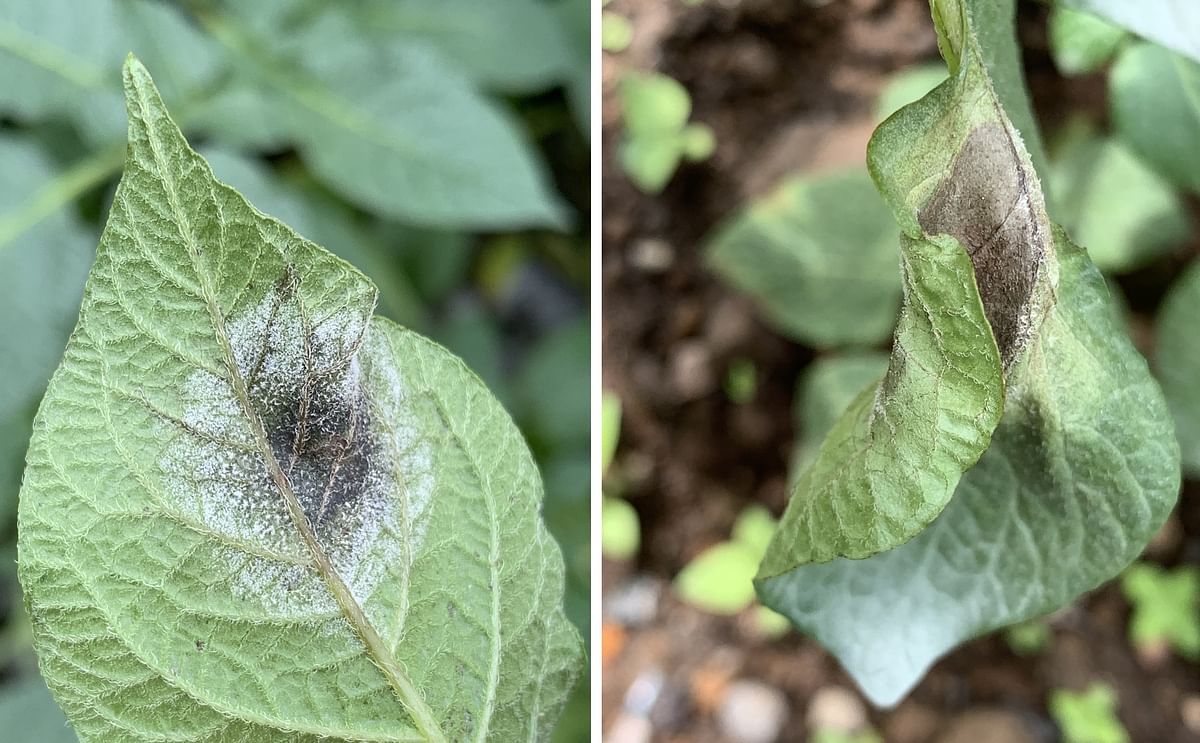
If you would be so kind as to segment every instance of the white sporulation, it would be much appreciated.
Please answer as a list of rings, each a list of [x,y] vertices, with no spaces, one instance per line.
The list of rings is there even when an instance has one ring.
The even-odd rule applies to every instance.
[[[357,355],[373,350],[354,345],[367,334],[357,313],[337,313],[308,328],[293,286],[283,281],[260,304],[228,320],[227,331],[233,355],[255,411],[271,441],[272,454],[287,476],[331,562],[360,604],[365,604],[386,573],[405,570],[425,535],[433,486],[432,446],[415,427],[404,381],[387,353],[373,354],[367,373]],[[228,556],[235,597],[259,604],[270,614],[285,617],[336,612],[338,608],[320,577],[307,564],[311,558],[288,512],[251,428],[229,382],[200,369],[190,375],[184,388],[184,422],[197,433],[175,434],[161,461],[165,492],[179,509],[228,542],[221,551]],[[309,413],[304,424],[296,420],[307,387]],[[306,446],[298,446],[296,432],[304,425]],[[341,447],[336,468],[329,452]],[[363,396],[364,384],[373,394]]]

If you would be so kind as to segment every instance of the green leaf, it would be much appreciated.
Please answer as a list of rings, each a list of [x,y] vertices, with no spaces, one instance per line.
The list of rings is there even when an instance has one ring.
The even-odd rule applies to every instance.
[[[590,406],[589,385],[590,357],[590,331],[587,319],[582,317],[564,324],[547,335],[530,351],[514,382],[520,412],[517,417],[523,421],[523,429],[531,438],[547,448],[586,447],[590,439]]]
[[[798,381],[794,407],[794,419],[799,430],[792,459],[790,479],[793,483],[814,458],[823,439],[853,401],[868,388],[874,389],[887,372],[889,356],[881,352],[865,351],[825,356],[814,361],[804,372]]]
[[[690,95],[681,84],[668,76],[656,73],[631,73],[622,78],[619,89],[624,127],[619,156],[623,169],[637,187],[648,194],[659,193],[670,180],[682,159],[697,161],[708,158],[715,147],[715,139],[710,129],[704,125],[688,124],[691,108]]]
[[[706,612],[721,615],[732,615],[741,612],[754,601],[755,593],[753,580],[759,557],[754,551],[741,542],[732,541],[720,543],[702,552],[687,564],[674,580],[674,588],[681,600]]]
[[[1194,31],[1200,27],[1200,6],[1188,0],[1142,0],[1134,4],[1126,0],[1057,0],[1063,5],[1092,13],[1134,33],[1200,62],[1200,40]]]
[[[876,120],[883,121],[901,108],[923,97],[947,79],[946,64],[938,63],[918,65],[902,70],[891,77],[880,94],[876,107]]]
[[[587,57],[586,49],[572,47],[566,33],[556,17],[553,4],[537,0],[506,0],[502,4],[485,0],[375,0],[364,13],[364,30],[378,38],[425,42],[433,46],[463,69],[470,78],[484,87],[511,94],[540,92],[564,80],[570,71],[576,56]]]
[[[760,506],[749,506],[740,513],[732,529],[732,541],[742,545],[755,556],[755,563],[764,555],[777,528],[777,522],[766,509]]]
[[[415,43],[365,44],[351,22],[339,14],[328,14],[290,37],[280,51],[217,14],[202,15],[210,31],[235,54],[314,174],[361,207],[417,225],[501,229],[529,226],[562,226],[566,215],[529,143],[505,111],[473,90],[470,82],[430,46]]]
[[[635,509],[624,499],[613,497],[604,497],[602,503],[601,544],[603,555],[607,558],[620,561],[630,559],[636,555],[640,542],[640,522]]]
[[[1086,74],[1095,72],[1112,58],[1127,35],[1122,29],[1090,13],[1077,11],[1060,5],[1051,9],[1047,31],[1051,54],[1059,71],[1068,76]]]
[[[1086,691],[1078,692],[1062,689],[1053,691],[1049,701],[1050,711],[1061,730],[1064,743],[1128,743],[1129,737],[1116,714],[1117,699],[1113,688],[1101,683],[1093,683]]]
[[[109,740],[505,740],[546,738],[581,664],[581,644],[562,611],[563,566],[558,548],[537,517],[542,497],[537,470],[515,426],[475,376],[445,350],[372,314],[376,290],[358,271],[250,206],[238,193],[217,181],[168,116],[146,70],[131,58],[124,73],[130,117],[128,158],[85,292],[78,323],[37,415],[20,504],[19,569],[44,677],[82,738]]]
[[[1013,625],[1007,628],[1004,633],[1005,640],[1014,653],[1023,656],[1030,656],[1042,653],[1049,646],[1053,639],[1053,633],[1045,621],[1040,619],[1035,619]]]
[[[1197,342],[1196,323],[1197,314],[1200,310],[1200,262],[1194,262],[1166,293],[1157,315],[1154,363],[1156,373],[1173,416],[1184,469],[1191,476],[1200,475],[1200,384],[1200,342]]]
[[[60,356],[79,308],[79,296],[94,253],[93,240],[82,225],[56,198],[49,199],[49,214],[40,206],[44,198],[70,188],[63,177],[56,177],[52,166],[33,143],[9,134],[0,134],[0,377],[5,381],[0,387],[0,536],[9,534],[16,504],[25,451],[29,440],[33,411]]]
[[[1145,562],[1132,565],[1123,575],[1121,581],[1123,591],[1133,606],[1133,614],[1129,624],[1129,634],[1136,647],[1145,648],[1163,645],[1173,648],[1180,656],[1193,662],[1200,661],[1200,568],[1185,565],[1169,571]]]
[[[13,682],[0,687],[0,729],[19,735],[20,740],[42,743],[76,743],[78,739],[67,723],[63,713],[55,703],[43,682],[37,678],[27,681]]]
[[[624,51],[631,43],[634,31],[632,24],[626,17],[614,12],[603,11],[601,21],[601,48],[606,51],[614,53]]]
[[[783,333],[818,347],[879,342],[887,337],[895,326],[901,281],[897,274],[896,225],[865,171],[851,170],[828,175],[790,178],[763,199],[718,228],[708,242],[706,258],[713,271],[755,300],[764,316]]]
[[[864,392],[836,425],[800,482],[758,576],[759,596],[832,651],[875,703],[894,705],[936,659],[965,639],[1052,611],[1121,571],[1136,556],[1170,511],[1179,488],[1178,451],[1162,395],[1122,329],[1099,271],[1046,218],[1036,175],[994,89],[975,26],[995,17],[976,15],[976,4],[947,2],[934,5],[952,78],[927,97],[897,113],[878,129],[869,149],[871,170],[904,229],[906,307],[921,306],[925,323],[958,320],[936,346],[911,342],[922,328],[903,313],[888,374],[878,391]],[[992,402],[1003,400],[1005,412],[993,434]],[[947,287],[945,294],[915,295],[911,286]],[[958,386],[914,395],[906,390],[950,383]],[[993,337],[998,359],[983,353]],[[975,452],[983,456],[959,480]],[[974,319],[978,302],[988,323]],[[973,268],[959,239],[971,246]],[[954,376],[949,361],[969,371]]]
[[[1150,165],[1178,186],[1200,195],[1200,64],[1153,45],[1144,43],[1128,47],[1119,56],[1110,73],[1109,92],[1112,121],[1118,137]]]
[[[605,391],[602,396],[601,413],[601,458],[602,472],[606,472],[611,464],[615,455],[620,436],[621,418],[621,400],[615,393]]]
[[[174,106],[181,105],[208,88],[224,67],[214,45],[185,20],[179,11],[165,3],[148,0],[89,0],[85,4],[67,0],[10,0],[0,21],[0,78],[6,82],[0,89],[0,110],[27,121],[39,121],[55,115],[67,115],[93,144],[106,144],[121,138],[125,130],[120,70],[125,55],[134,51],[159,72],[164,97]]]
[[[1129,151],[1121,142],[1082,130],[1072,133],[1054,161],[1054,183],[1061,222],[1078,244],[1085,245],[1093,262],[1104,272],[1121,273],[1137,269],[1183,244],[1191,235],[1192,227],[1186,208],[1170,185]]]
[[[757,391],[757,369],[752,359],[740,357],[733,360],[728,367],[724,380],[724,388],[727,398],[735,404],[745,404],[753,400]]]

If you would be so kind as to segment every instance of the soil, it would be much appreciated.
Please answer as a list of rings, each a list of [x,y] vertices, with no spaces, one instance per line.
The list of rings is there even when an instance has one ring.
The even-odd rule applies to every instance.
[[[783,175],[862,163],[874,122],[874,101],[890,74],[913,64],[939,58],[925,0],[711,0],[692,6],[676,0],[614,0],[605,8],[629,17],[637,31],[630,49],[603,57],[603,384],[623,400],[621,443],[613,472],[642,520],[642,547],[633,564],[606,563],[602,588],[607,599],[637,574],[667,583],[696,553],[727,537],[731,523],[745,506],[759,502],[778,515],[785,507],[787,463],[793,437],[791,409],[796,378],[815,353],[777,334],[759,319],[752,305],[704,268],[700,253],[705,235],[737,207],[769,190]],[[1018,657],[998,635],[972,641],[941,660],[896,710],[870,712],[871,722],[889,743],[950,740],[971,726],[963,718],[998,711],[1022,721],[1031,741],[1058,740],[1045,706],[1050,690],[1104,680],[1117,688],[1121,718],[1135,743],[1200,741],[1200,732],[1183,722],[1188,710],[1200,703],[1200,668],[1172,657],[1140,659],[1127,640],[1128,604],[1111,583],[1054,617],[1054,643],[1041,655]],[[607,730],[635,678],[657,667],[666,679],[652,716],[658,741],[723,741],[715,712],[719,690],[731,678],[757,678],[783,691],[791,708],[781,741],[806,741],[805,710],[816,691],[832,686],[854,688],[835,660],[813,642],[792,633],[777,641],[757,636],[746,618],[706,617],[663,592],[654,620],[642,627],[625,627],[605,650],[603,712]],[[628,182],[615,159],[620,124],[615,82],[629,69],[656,69],[681,81],[693,96],[693,119],[713,127],[719,147],[708,162],[683,165],[661,196],[647,197]],[[1057,74],[1046,51],[1044,7],[1021,2],[1019,26],[1029,86],[1048,140],[1071,112],[1083,110],[1102,120],[1106,104],[1103,74],[1065,80]],[[1199,244],[1121,280],[1134,316],[1135,339],[1147,351],[1149,320],[1164,290],[1200,248]],[[1148,555],[1164,565],[1200,561],[1200,482],[1186,482],[1180,505]],[[757,392],[751,403],[733,404],[720,387],[723,371],[734,358],[751,358],[757,370]]]

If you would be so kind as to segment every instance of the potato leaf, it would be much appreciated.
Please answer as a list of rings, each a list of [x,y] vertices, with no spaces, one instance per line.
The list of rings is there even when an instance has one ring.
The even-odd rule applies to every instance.
[[[580,642],[562,612],[563,566],[559,550],[538,517],[542,491],[534,462],[511,420],[473,374],[443,348],[372,314],[377,290],[361,273],[257,210],[215,178],[169,117],[145,68],[131,58],[124,67],[130,142],[125,168],[84,294],[81,316],[35,420],[19,513],[19,569],[44,677],[82,739],[209,741],[253,740],[500,741],[546,739],[581,663]]]
[[[888,372],[878,389],[865,392],[834,427],[810,468],[802,475],[757,579],[760,598],[830,648],[875,703],[893,705],[939,656],[969,637],[1049,612],[1118,573],[1137,555],[1174,504],[1179,484],[1178,449],[1162,394],[1120,326],[1101,275],[1058,227],[1051,227],[1025,142],[1007,115],[1012,87],[993,87],[990,60],[980,51],[983,24],[1004,22],[986,36],[1012,35],[1012,3],[940,0],[932,4],[941,47],[952,73],[948,82],[880,125],[868,149],[871,170],[901,224],[906,298]],[[942,293],[916,293],[914,287],[947,286]]]
[[[1058,0],[1061,5],[1092,13],[1132,32],[1200,62],[1200,39],[1194,31],[1200,27],[1200,6],[1191,0],[1142,0],[1133,4],[1127,0]]]

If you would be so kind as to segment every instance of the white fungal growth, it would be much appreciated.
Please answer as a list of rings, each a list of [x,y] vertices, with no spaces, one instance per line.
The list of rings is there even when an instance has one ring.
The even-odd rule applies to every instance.
[[[172,505],[224,541],[235,597],[259,606],[269,615],[289,618],[338,611],[334,600],[315,570],[269,467],[272,457],[287,479],[334,568],[362,606],[388,572],[407,569],[424,536],[433,486],[432,447],[413,424],[412,404],[396,364],[384,353],[373,353],[361,313],[344,312],[311,321],[297,296],[295,276],[289,272],[258,305],[226,322],[230,346],[255,417],[265,432],[271,449],[270,458],[260,449],[252,425],[230,382],[198,369],[185,382],[183,423],[162,457],[163,488]]]

